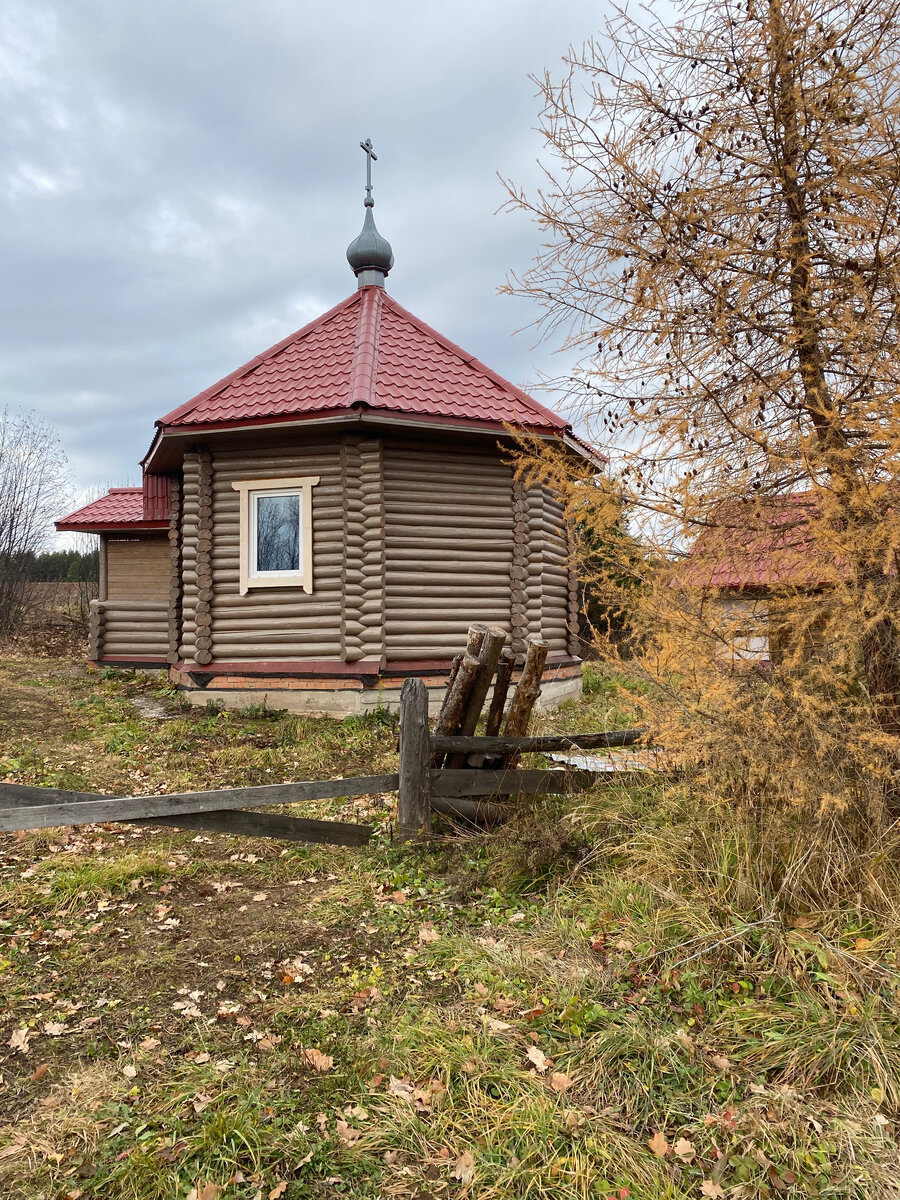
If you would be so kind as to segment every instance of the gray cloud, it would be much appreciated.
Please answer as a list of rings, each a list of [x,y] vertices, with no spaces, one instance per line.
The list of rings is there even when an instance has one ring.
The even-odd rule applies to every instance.
[[[508,269],[526,267],[538,246],[540,232],[519,214],[494,215],[504,198],[497,171],[526,183],[535,181],[537,103],[528,74],[556,64],[568,45],[592,34],[601,12],[590,0],[487,0],[443,3],[282,0],[155,0],[152,5],[121,4],[121,0],[6,0],[0,19],[0,402],[33,407],[57,424],[81,486],[136,479],[154,419],[347,295],[355,285],[343,253],[361,225],[364,158],[356,143],[367,135],[376,142],[376,220],[396,251],[389,289],[400,302],[521,386],[560,366],[530,332],[510,337],[537,314],[526,303],[495,295]]]

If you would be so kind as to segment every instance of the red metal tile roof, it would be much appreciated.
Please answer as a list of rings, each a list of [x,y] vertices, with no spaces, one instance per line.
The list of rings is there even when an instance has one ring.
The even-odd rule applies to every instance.
[[[310,418],[361,410],[446,423],[480,425],[502,430],[503,424],[521,425],[534,432],[561,434],[569,429],[566,421],[509,383],[399,305],[378,286],[361,288],[333,309],[162,418],[162,430],[201,426],[244,425],[268,419]]]
[[[142,487],[119,487],[110,489],[107,494],[57,521],[56,528],[61,531],[78,532],[94,532],[125,529],[143,530],[168,529],[168,520],[144,520],[144,502]]]
[[[721,513],[721,523],[699,535],[686,558],[676,573],[678,581],[685,586],[727,590],[763,589],[775,587],[820,587],[836,581],[842,573],[842,565],[816,544],[809,520],[818,513],[813,493],[806,491],[767,498],[758,502],[749,499]]]

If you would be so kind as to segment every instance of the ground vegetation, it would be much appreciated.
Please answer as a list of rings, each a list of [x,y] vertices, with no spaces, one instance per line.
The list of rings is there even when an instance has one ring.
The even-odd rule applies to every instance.
[[[780,912],[769,907],[771,859],[762,862],[727,807],[699,818],[688,792],[680,800],[649,776],[646,787],[603,787],[583,803],[528,808],[503,832],[475,835],[441,826],[427,847],[392,843],[393,797],[373,796],[315,806],[322,814],[373,822],[378,832],[369,847],[355,851],[111,825],[0,836],[0,968],[4,985],[0,1037],[0,1192],[14,1200],[241,1200],[357,1197],[687,1200],[771,1197],[897,1197],[900,1044],[889,1006],[897,984],[897,912],[798,893]],[[0,663],[0,776],[9,780],[119,793],[245,784],[388,769],[396,760],[396,719],[384,711],[342,722],[287,716],[262,704],[243,712],[183,709],[168,688],[121,671],[89,672],[69,661],[18,657]],[[634,684],[590,667],[585,700],[542,718],[541,732],[630,725],[636,716]]]

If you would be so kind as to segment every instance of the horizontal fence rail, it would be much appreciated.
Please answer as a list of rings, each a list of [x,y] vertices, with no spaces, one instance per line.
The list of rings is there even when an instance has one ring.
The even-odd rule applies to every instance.
[[[18,785],[0,784],[0,832],[114,821],[143,821],[147,823],[179,824],[183,818],[203,814],[224,818],[233,810],[369,794],[398,790],[398,774],[383,775],[321,781],[310,781],[190,793],[124,797],[107,797],[91,793],[69,792]],[[365,837],[347,833],[358,841],[367,840],[371,832],[368,827],[347,825],[346,829],[364,831]],[[199,827],[197,822],[189,823],[189,827]]]
[[[584,793],[602,783],[626,779],[641,773],[627,769],[604,773],[581,769],[523,769],[516,764],[520,754],[633,746],[646,735],[642,729],[548,736],[478,736],[429,733],[427,692],[421,678],[406,679],[401,692],[399,767],[398,773],[144,796],[117,797],[16,784],[0,784],[0,832],[123,821],[135,824],[353,846],[368,843],[374,830],[367,825],[254,811],[264,807],[398,791],[397,836],[403,841],[430,833],[432,810],[478,824],[497,824],[516,812],[515,796]]]
[[[547,752],[574,749],[592,749],[624,747],[636,744],[647,732],[643,729],[628,729],[624,730],[584,734],[510,737],[500,736],[467,737],[458,735],[431,735],[430,742],[432,750],[438,752],[464,751],[468,753]]]

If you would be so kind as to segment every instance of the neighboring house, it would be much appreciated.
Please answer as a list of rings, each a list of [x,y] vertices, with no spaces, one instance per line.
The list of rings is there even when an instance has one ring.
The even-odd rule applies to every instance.
[[[101,534],[101,590],[90,620],[90,657],[95,663],[163,669],[194,704],[214,698],[234,706],[260,701],[297,711],[345,714],[396,701],[403,677],[416,673],[438,690],[473,620],[503,625],[520,655],[529,637],[541,636],[551,643],[543,697],[550,704],[581,692],[577,594],[561,505],[545,487],[517,482],[506,458],[512,425],[564,447],[594,475],[605,461],[575,437],[566,421],[506,381],[400,306],[383,288],[394,255],[375,227],[369,193],[363,230],[347,251],[359,288],[333,309],[162,418],[143,464],[143,488],[120,488],[58,522],[57,529]]]
[[[813,493],[805,491],[727,505],[717,517],[716,524],[699,535],[675,574],[676,583],[699,596],[699,604],[714,615],[710,625],[723,633],[722,655],[734,660],[762,665],[779,661],[787,646],[795,641],[787,611],[793,598],[815,593],[836,583],[840,569],[815,542],[809,523],[816,510]],[[803,637],[816,636],[807,629]]]

